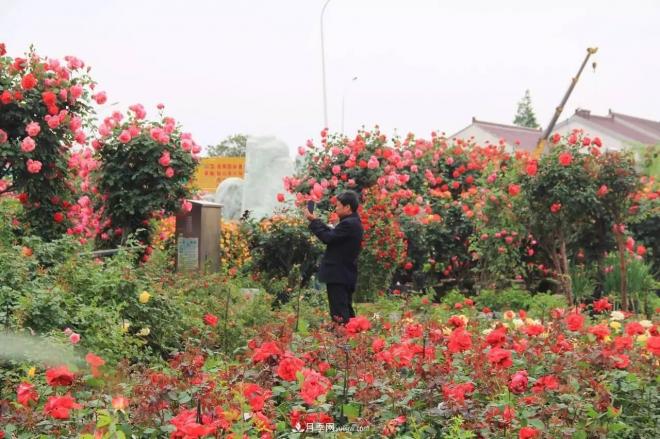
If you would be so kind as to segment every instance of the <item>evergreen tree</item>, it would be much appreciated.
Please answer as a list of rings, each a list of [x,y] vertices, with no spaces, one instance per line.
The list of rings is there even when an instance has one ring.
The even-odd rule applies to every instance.
[[[531,128],[539,128],[534,111],[531,104],[531,99],[529,90],[526,90],[523,98],[519,101],[516,114],[513,123],[516,125]]]

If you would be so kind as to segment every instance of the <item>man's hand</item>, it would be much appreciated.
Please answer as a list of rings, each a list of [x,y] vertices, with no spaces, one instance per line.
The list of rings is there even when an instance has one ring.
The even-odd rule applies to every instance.
[[[311,214],[305,205],[303,208],[303,214],[306,219],[310,221],[311,221],[317,218],[316,217],[312,212]]]

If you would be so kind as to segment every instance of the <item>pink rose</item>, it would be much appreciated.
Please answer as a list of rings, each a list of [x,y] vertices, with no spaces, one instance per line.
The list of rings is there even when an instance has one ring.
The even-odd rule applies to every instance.
[[[167,167],[165,171],[165,174],[167,178],[172,178],[174,175],[174,169],[170,167]]]
[[[54,116],[48,115],[45,118],[45,119],[49,127],[49,128],[53,129],[57,128],[60,124],[60,120],[58,116]]]
[[[86,142],[86,135],[82,129],[80,129],[75,132],[75,136],[74,137],[76,142],[80,144],[85,144]]]
[[[21,143],[21,149],[23,152],[28,153],[34,150],[36,146],[36,144],[34,140],[30,137],[25,137]]]
[[[107,101],[107,96],[105,91],[94,94],[92,97],[96,102],[98,105],[102,105],[103,104]]]
[[[26,131],[29,137],[34,137],[39,134],[40,130],[40,125],[36,122],[30,122],[26,127]]]
[[[189,152],[192,150],[193,146],[193,141],[190,139],[183,139],[181,142],[181,146],[184,151]]]
[[[118,138],[118,140],[122,143],[127,143],[131,140],[131,136],[128,130],[123,130]]]
[[[192,152],[193,154],[197,154],[200,153],[202,148],[199,145],[195,144],[194,144]]]
[[[27,168],[28,172],[34,174],[39,173],[42,167],[42,162],[29,159],[27,161]]]
[[[77,344],[80,340],[80,335],[74,332],[69,336],[69,339],[72,344]]]
[[[75,84],[70,88],[70,92],[71,96],[74,101],[76,100],[82,95],[83,91],[83,87],[79,84]]]
[[[187,200],[183,200],[181,206],[183,211],[186,212],[190,212],[192,209],[192,203]]]
[[[171,160],[169,152],[167,150],[163,152],[163,153],[159,159],[158,161],[160,165],[164,167],[168,167],[170,164]]]
[[[9,185],[7,181],[3,179],[0,179],[0,193],[5,192]]]
[[[71,118],[69,125],[71,131],[74,132],[81,128],[82,126],[82,120],[79,116],[75,116]]]
[[[0,144],[7,142],[8,138],[8,136],[6,132],[4,130],[0,129]]]

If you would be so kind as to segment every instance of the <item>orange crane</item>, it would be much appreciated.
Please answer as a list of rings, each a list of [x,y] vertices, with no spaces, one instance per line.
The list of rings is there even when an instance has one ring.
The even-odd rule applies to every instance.
[[[533,154],[534,157],[538,159],[542,154],[548,139],[557,121],[561,114],[566,103],[591,55],[595,54],[599,48],[594,47],[592,48],[587,48],[587,54],[576,76],[572,78],[571,83],[560,104],[555,110],[555,112],[549,124],[539,140]],[[593,68],[595,69],[597,63],[593,62]]]

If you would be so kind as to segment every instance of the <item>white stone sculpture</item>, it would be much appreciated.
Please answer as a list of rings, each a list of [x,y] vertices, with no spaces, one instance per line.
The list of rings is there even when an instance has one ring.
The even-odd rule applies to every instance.
[[[245,170],[245,181],[243,187],[243,196],[242,211],[249,210],[253,218],[259,219],[266,216],[270,216],[279,205],[277,198],[278,193],[283,192],[283,177],[293,175],[294,168],[292,160],[289,155],[289,149],[285,143],[273,136],[249,136],[247,142]]]
[[[243,194],[244,180],[237,177],[230,177],[221,182],[216,191],[213,201],[223,205],[222,212],[223,219],[228,220],[239,220],[243,212],[242,206]]]

